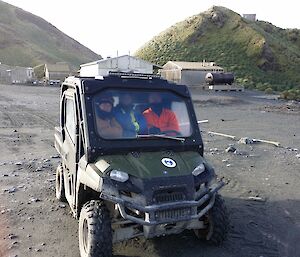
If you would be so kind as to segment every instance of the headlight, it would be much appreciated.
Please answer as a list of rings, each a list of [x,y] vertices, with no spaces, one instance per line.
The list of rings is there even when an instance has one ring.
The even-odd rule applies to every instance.
[[[199,175],[205,171],[205,167],[203,163],[200,164],[194,169],[192,173],[194,176],[198,176]]]
[[[128,180],[129,179],[129,175],[125,172],[117,170],[112,170],[110,173],[110,178],[116,181],[120,182],[124,182]]]

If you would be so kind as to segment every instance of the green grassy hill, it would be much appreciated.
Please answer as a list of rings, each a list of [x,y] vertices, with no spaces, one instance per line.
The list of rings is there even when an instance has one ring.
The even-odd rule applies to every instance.
[[[280,91],[293,88],[299,88],[300,82],[300,30],[296,29],[281,29],[269,23],[261,21],[252,22],[243,18],[238,14],[226,8],[216,6],[203,13],[196,15],[176,24],[165,31],[161,33],[137,51],[136,55],[149,61],[163,65],[169,60],[178,61],[215,61],[218,65],[222,66],[228,71],[234,72],[237,78],[237,81],[249,87],[254,87],[263,90],[271,86],[276,90]]]
[[[30,13],[6,3],[0,0],[0,62],[10,65],[29,66],[34,66],[43,63],[48,63],[65,62],[69,63],[72,68],[79,68],[79,64],[99,59],[101,59],[101,57],[90,50],[73,39],[69,37],[52,25],[43,19]]]

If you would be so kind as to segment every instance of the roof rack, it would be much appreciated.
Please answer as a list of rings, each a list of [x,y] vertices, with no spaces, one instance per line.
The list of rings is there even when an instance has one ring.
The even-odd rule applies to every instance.
[[[109,75],[112,76],[117,76],[123,78],[134,78],[145,79],[162,78],[160,77],[162,76],[153,74],[137,73],[120,72],[109,71]]]

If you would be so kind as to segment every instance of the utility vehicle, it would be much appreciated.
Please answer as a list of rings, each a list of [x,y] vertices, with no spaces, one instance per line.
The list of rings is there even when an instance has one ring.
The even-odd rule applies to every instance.
[[[185,230],[193,230],[198,238],[219,244],[226,238],[228,223],[227,211],[222,198],[217,192],[225,185],[223,181],[217,181],[214,169],[203,156],[203,143],[189,90],[186,86],[174,84],[153,75],[126,73],[111,73],[107,76],[95,78],[81,77],[68,77],[61,86],[60,116],[60,127],[55,127],[55,146],[61,157],[61,162],[56,171],[56,196],[59,200],[68,202],[75,218],[79,219],[79,249],[82,257],[111,256],[113,243],[141,236],[148,238],[180,233]],[[98,116],[99,101],[104,98],[109,98],[114,110],[120,103],[120,97],[128,93],[132,99],[132,110],[142,115],[151,108],[150,95],[157,94],[161,96],[163,108],[167,109],[175,115],[178,126],[177,130],[151,131],[148,123],[146,131],[137,131],[130,135],[121,134],[117,137],[104,136],[97,120]]]

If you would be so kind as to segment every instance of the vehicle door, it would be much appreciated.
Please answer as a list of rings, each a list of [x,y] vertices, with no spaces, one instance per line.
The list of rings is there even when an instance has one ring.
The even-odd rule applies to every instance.
[[[71,207],[74,208],[75,200],[75,187],[76,179],[77,161],[76,154],[77,152],[78,124],[76,112],[75,97],[75,91],[69,88],[64,94],[62,105],[63,109],[63,115],[62,120],[63,126],[63,140],[62,153],[64,172],[64,178],[65,194],[68,201]]]

